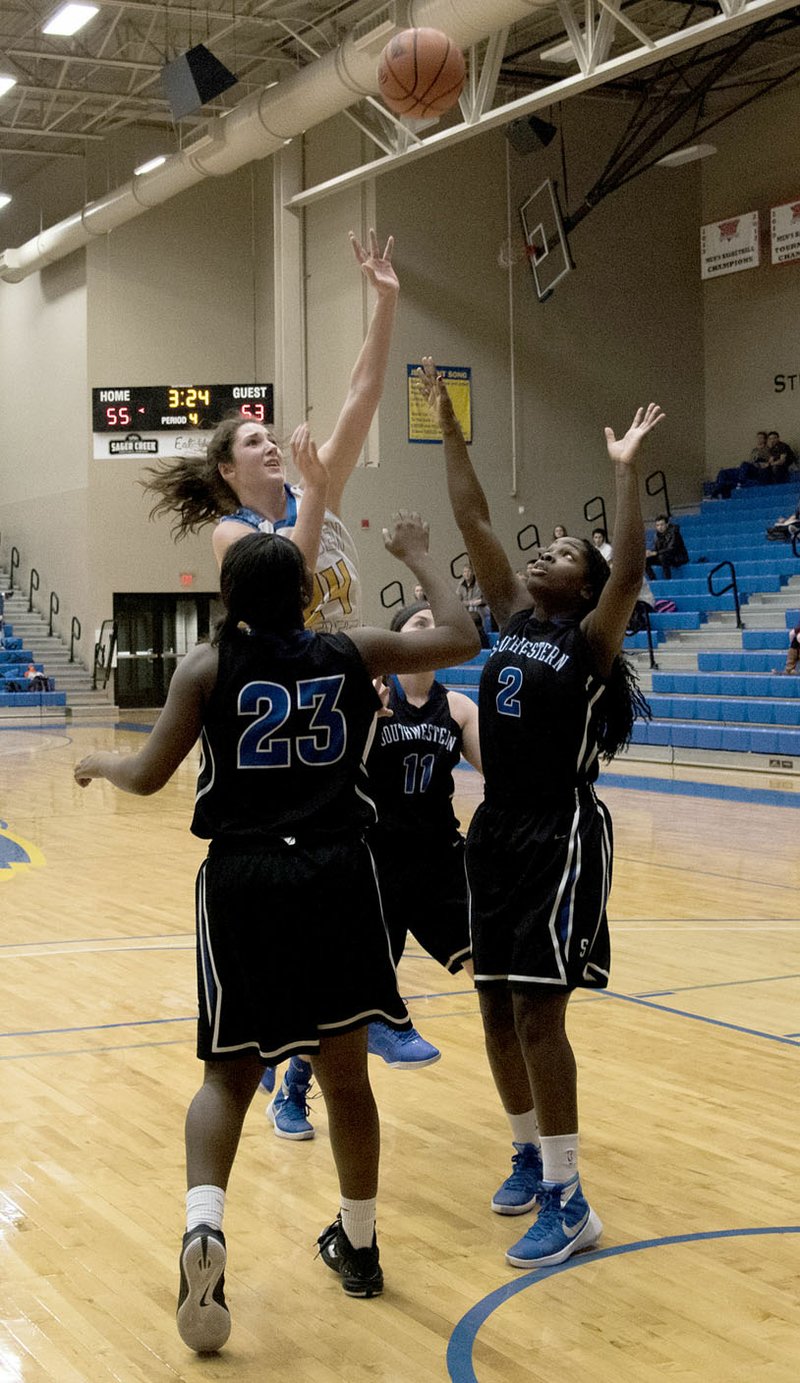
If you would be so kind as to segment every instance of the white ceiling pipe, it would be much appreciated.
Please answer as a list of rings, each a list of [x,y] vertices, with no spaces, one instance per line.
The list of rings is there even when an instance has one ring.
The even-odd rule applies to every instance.
[[[252,96],[229,113],[208,122],[201,137],[152,172],[133,176],[132,181],[110,192],[17,248],[6,248],[0,255],[0,279],[14,283],[183,191],[207,177],[227,174],[246,164],[272,154],[288,140],[342,112],[359,99],[377,92],[377,56],[387,39],[384,33],[375,45],[356,47],[363,25],[335,49],[288,78]],[[552,0],[412,0],[409,5],[396,7],[395,30],[408,26],[441,28],[462,49],[473,45],[500,28],[507,27],[552,4]],[[386,16],[384,11],[377,11],[375,22]]]

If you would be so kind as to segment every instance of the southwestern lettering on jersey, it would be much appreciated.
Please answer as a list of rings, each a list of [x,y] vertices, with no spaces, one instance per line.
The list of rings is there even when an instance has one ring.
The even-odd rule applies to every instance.
[[[495,652],[510,652],[528,658],[547,663],[559,671],[570,661],[569,654],[565,653],[556,645],[547,641],[532,642],[530,639],[507,635],[498,642]]]
[[[414,725],[384,724],[381,734],[381,745],[388,745],[399,741],[422,740],[433,742],[444,747],[450,751],[454,750],[458,743],[456,735],[444,726],[430,724]]]

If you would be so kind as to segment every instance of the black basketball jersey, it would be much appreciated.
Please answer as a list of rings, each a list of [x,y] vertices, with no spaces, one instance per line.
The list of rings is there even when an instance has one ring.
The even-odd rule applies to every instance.
[[[240,631],[220,643],[218,676],[204,720],[201,742],[202,755],[191,831],[204,838],[294,834],[298,830],[337,834],[375,819],[361,759],[379,701],[358,650],[345,634],[319,635],[300,630],[282,637]]]
[[[451,802],[454,789],[452,771],[461,758],[462,730],[452,716],[444,686],[434,680],[428,700],[421,708],[410,704],[394,676],[390,679],[388,706],[394,715],[379,718],[367,761],[370,791],[378,812],[378,828],[451,837],[457,835],[458,825]]]
[[[483,669],[479,691],[480,730],[486,802],[535,808],[537,796],[554,797],[596,780],[598,773],[598,709],[606,686],[595,670],[593,654],[577,621],[539,621],[529,609],[514,614],[503,629]]]

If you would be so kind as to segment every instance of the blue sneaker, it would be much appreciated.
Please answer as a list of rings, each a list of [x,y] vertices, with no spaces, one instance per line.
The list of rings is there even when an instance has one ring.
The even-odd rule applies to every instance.
[[[306,1099],[311,1082],[311,1065],[297,1057],[293,1057],[279,1089],[265,1112],[273,1125],[276,1136],[293,1140],[306,1140],[315,1137],[315,1132],[308,1118],[309,1109]]]
[[[184,1234],[179,1264],[180,1278],[177,1317],[178,1331],[186,1346],[199,1353],[218,1351],[230,1336],[231,1320],[224,1293],[224,1274],[226,1262],[226,1247],[223,1232],[202,1224]]]
[[[275,1068],[271,1066],[266,1066],[259,1085],[266,1091],[271,1094],[274,1089],[275,1083]]]
[[[515,1215],[522,1214],[530,1210],[536,1205],[542,1177],[542,1160],[540,1148],[536,1144],[514,1142],[515,1153],[512,1157],[512,1174],[500,1185],[491,1202],[491,1209],[500,1215]]]
[[[536,1221],[522,1238],[507,1251],[506,1258],[511,1265],[524,1268],[538,1268],[561,1263],[574,1253],[588,1248],[595,1244],[602,1234],[602,1223],[583,1195],[578,1177],[566,1183],[541,1183],[537,1194],[540,1210]]]
[[[373,1021],[368,1028],[368,1053],[379,1056],[391,1067],[397,1069],[414,1069],[426,1067],[438,1061],[441,1056],[440,1050],[422,1038],[415,1028],[405,1031],[397,1031],[381,1021]]]

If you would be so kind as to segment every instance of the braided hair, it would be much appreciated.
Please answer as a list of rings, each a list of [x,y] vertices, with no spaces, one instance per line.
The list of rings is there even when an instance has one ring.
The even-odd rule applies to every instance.
[[[627,657],[619,652],[614,659],[604,692],[598,706],[598,744],[603,759],[609,761],[625,749],[630,741],[634,723],[637,718],[649,721],[652,717],[651,709],[639,686],[636,672]],[[610,576],[610,566],[598,548],[587,539],[580,539],[586,561],[587,583],[591,589],[588,610],[596,608],[601,594]]]

